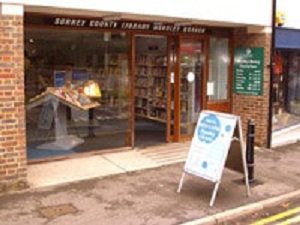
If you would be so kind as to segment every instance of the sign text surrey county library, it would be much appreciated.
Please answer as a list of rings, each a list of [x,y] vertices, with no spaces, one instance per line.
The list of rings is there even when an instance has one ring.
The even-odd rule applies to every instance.
[[[35,25],[48,25],[64,27],[80,27],[84,28],[105,29],[120,29],[124,30],[141,31],[164,32],[177,33],[204,34],[209,30],[206,27],[194,25],[185,25],[185,26],[169,23],[154,22],[144,21],[138,21],[116,20],[106,21],[100,18],[89,18],[57,16],[52,16],[48,15],[43,17],[36,15],[31,16],[27,17],[27,21],[24,21],[28,24]]]

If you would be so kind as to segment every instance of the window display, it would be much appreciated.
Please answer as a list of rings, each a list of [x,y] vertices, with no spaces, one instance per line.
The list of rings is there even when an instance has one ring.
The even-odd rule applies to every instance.
[[[51,124],[54,117],[55,129],[55,141],[53,142],[43,144],[36,147],[38,149],[65,150],[69,150],[83,143],[84,140],[73,135],[68,135],[67,131],[66,116],[66,107],[75,108],[82,110],[89,110],[99,106],[99,102],[94,102],[82,91],[83,87],[75,88],[61,87],[63,88],[47,88],[47,90],[41,94],[31,99],[27,105],[28,110],[41,105],[43,106],[41,115],[40,113],[38,128],[50,129]],[[43,124],[47,123],[47,128]],[[49,108],[52,106],[52,109]]]
[[[129,131],[129,113],[128,52],[128,37],[123,33],[116,33],[74,30],[34,29],[29,27],[25,31],[25,88],[27,108],[27,131],[28,153],[29,158],[38,158],[56,155],[126,146],[126,142]]]
[[[272,83],[273,87],[272,104],[273,113],[272,122],[272,127],[273,131],[279,130],[296,124],[299,124],[300,120],[300,53],[296,51],[280,50],[276,51],[274,73]]]

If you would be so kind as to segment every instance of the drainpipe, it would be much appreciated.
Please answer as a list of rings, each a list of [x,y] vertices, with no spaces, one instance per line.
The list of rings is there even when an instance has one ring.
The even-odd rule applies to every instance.
[[[275,27],[276,13],[276,0],[272,0],[272,27],[271,40],[270,59],[270,77],[269,96],[269,109],[268,128],[267,147],[270,148],[271,148],[272,138],[272,128],[273,106],[272,102],[273,94],[273,79],[274,63],[275,43],[276,25]]]

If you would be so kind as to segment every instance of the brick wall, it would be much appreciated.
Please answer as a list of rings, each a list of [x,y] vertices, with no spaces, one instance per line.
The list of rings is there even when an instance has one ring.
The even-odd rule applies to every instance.
[[[26,168],[25,131],[24,93],[24,55],[23,32],[23,16],[5,16],[0,14],[0,191],[8,187],[17,187],[21,184],[24,185],[26,180]]]
[[[240,115],[242,119],[244,134],[245,134],[248,119],[253,119],[256,125],[256,130],[255,141],[257,145],[262,146],[266,146],[267,142],[268,126],[269,104],[269,94],[270,72],[269,68],[270,60],[271,34],[248,34],[246,29],[236,29],[234,33],[234,39],[235,47],[264,47],[264,77],[263,92],[263,96],[256,96],[236,94],[233,93],[232,100],[232,110],[233,114]]]

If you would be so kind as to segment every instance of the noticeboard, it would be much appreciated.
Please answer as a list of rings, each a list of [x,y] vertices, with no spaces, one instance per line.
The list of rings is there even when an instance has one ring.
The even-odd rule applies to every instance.
[[[237,124],[238,117],[230,114],[212,113],[208,111],[203,111],[200,115],[198,122],[191,145],[188,156],[185,166],[184,170],[189,173],[203,178],[211,181],[216,182],[220,180],[225,163],[231,143],[232,139],[233,133]]]
[[[238,94],[255,95],[263,95],[263,83],[264,61],[264,48],[236,48],[234,56],[234,92]]]
[[[185,175],[187,173],[203,178],[215,183],[215,185],[209,205],[213,206],[221,179],[223,171],[225,166],[233,170],[244,174],[245,182],[248,196],[250,196],[250,191],[246,161],[245,148],[243,140],[241,120],[239,116],[205,110],[201,112],[194,134],[184,169],[177,191],[179,194],[182,188]]]

